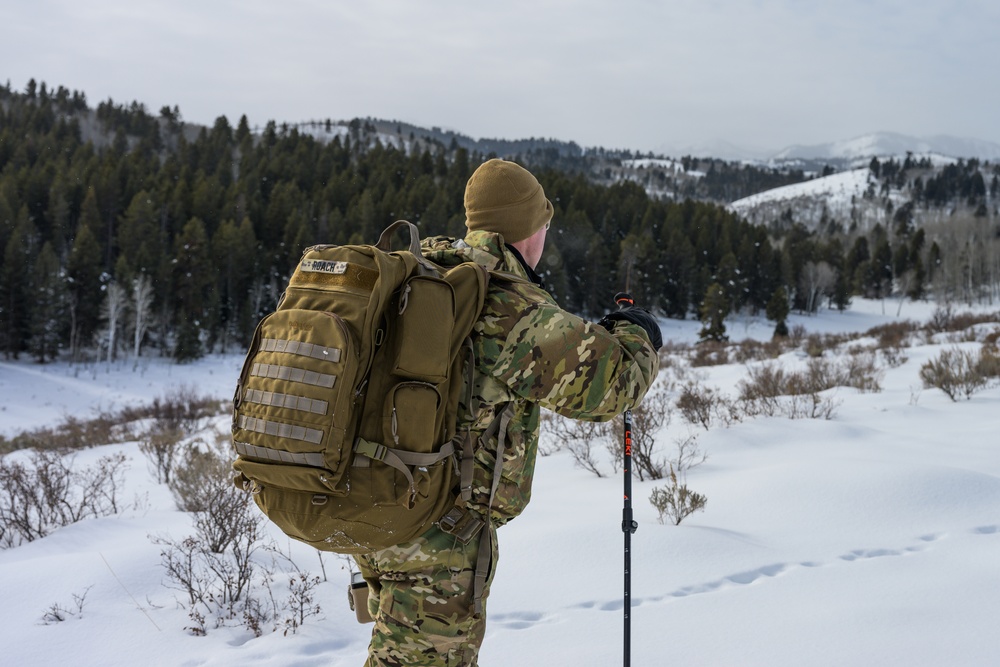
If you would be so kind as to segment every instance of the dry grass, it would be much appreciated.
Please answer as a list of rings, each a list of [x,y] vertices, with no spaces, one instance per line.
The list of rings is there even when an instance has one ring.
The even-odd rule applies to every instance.
[[[87,448],[99,445],[119,443],[143,439],[151,434],[173,432],[190,432],[197,429],[203,419],[214,417],[225,411],[228,402],[198,394],[190,387],[182,387],[141,406],[130,406],[117,411],[102,411],[88,420],[70,415],[57,425],[25,431],[8,439],[0,437],[0,455],[23,449],[58,451],[62,452]]]

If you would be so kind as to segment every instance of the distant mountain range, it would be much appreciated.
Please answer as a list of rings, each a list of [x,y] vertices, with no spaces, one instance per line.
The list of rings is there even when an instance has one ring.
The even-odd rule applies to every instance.
[[[797,145],[789,147],[772,156],[775,160],[800,158],[805,159],[840,158],[845,159],[879,156],[899,156],[907,153],[922,154],[934,153],[955,158],[976,158],[993,161],[1000,160],[1000,144],[982,140],[941,135],[932,137],[918,138],[890,132],[877,132],[852,139],[808,146]]]
[[[653,152],[658,156],[677,158],[684,156],[756,163],[763,166],[788,167],[791,162],[806,171],[820,171],[826,163],[840,170],[865,163],[872,157],[904,157],[909,151],[917,156],[932,155],[995,162],[1000,161],[1000,144],[983,140],[942,135],[920,138],[892,132],[874,132],[856,138],[812,145],[793,145],[776,152],[759,147],[742,146],[722,140],[703,144],[680,146],[661,146]],[[299,129],[321,140],[329,140],[348,131],[348,126],[363,125],[377,133],[383,141],[402,142],[415,138],[434,141],[446,146],[458,146],[485,154],[512,155],[534,151],[546,151],[551,158],[575,159],[588,155],[600,155],[611,158],[632,158],[632,153],[595,147],[584,148],[575,142],[544,138],[503,139],[499,138],[474,138],[450,129],[420,127],[403,121],[371,118],[348,121],[310,121],[293,124]]]
[[[703,157],[713,157],[730,160],[740,160],[785,162],[791,160],[820,161],[824,160],[847,161],[873,157],[904,156],[908,151],[917,154],[938,154],[946,157],[1000,161],[1000,144],[988,141],[943,135],[919,138],[891,132],[875,132],[851,139],[812,145],[794,145],[777,152],[769,151],[759,147],[748,147],[722,141],[693,146],[679,147],[660,147],[661,152],[671,155],[689,155]]]

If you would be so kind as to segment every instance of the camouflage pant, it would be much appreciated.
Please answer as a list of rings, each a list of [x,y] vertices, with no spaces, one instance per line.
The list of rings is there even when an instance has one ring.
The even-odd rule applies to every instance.
[[[435,527],[412,541],[371,554],[355,558],[369,586],[368,606],[375,623],[366,667],[476,667],[479,648],[485,633],[485,603],[497,558],[495,545],[483,599],[483,614],[475,615],[473,605],[473,583],[480,543],[477,536],[466,545]]]

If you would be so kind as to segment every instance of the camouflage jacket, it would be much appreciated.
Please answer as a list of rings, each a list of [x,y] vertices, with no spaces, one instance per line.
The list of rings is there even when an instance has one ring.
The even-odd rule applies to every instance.
[[[473,507],[484,514],[490,495],[498,438],[484,436],[495,416],[508,405],[513,409],[506,433],[501,479],[490,511],[494,522],[500,526],[519,514],[529,502],[539,436],[540,407],[574,419],[605,421],[639,404],[658,372],[658,358],[642,328],[619,320],[610,331],[559,308],[550,294],[529,279],[527,270],[496,233],[474,231],[462,241],[440,236],[423,240],[424,255],[445,267],[472,260],[493,272],[483,311],[472,334],[476,363],[472,406],[461,405],[459,413],[471,422],[472,435],[478,437],[473,478]],[[505,272],[517,278],[504,279]]]

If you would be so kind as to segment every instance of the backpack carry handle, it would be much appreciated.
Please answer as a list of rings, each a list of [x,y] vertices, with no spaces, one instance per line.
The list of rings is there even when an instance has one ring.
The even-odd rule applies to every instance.
[[[394,222],[382,232],[375,246],[382,251],[391,252],[391,246],[392,234],[401,227],[406,226],[408,229],[410,237],[409,251],[425,269],[432,271],[437,271],[438,267],[424,257],[421,250],[419,232],[415,224],[406,220],[401,219]]]

